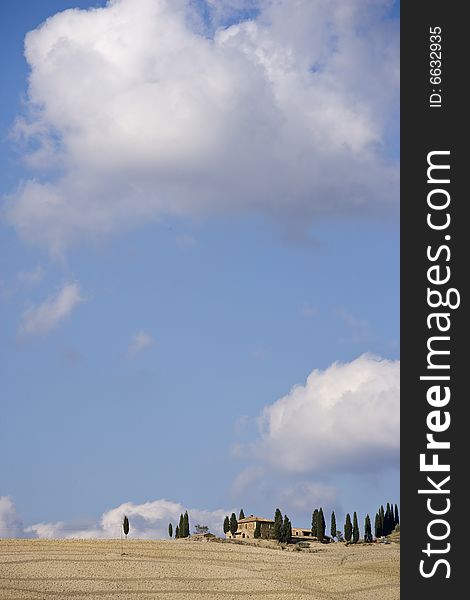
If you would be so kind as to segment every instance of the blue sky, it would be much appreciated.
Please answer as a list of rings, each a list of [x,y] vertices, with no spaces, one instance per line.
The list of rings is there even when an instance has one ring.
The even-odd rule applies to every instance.
[[[130,501],[142,523],[142,534],[159,531],[159,516],[144,516],[143,503],[167,501],[165,520],[185,506],[213,524],[222,512],[243,506],[246,512],[269,515],[278,504],[296,524],[308,524],[312,509],[321,504],[326,510],[372,512],[383,502],[398,501],[398,404],[396,369],[399,354],[399,282],[397,81],[382,72],[397,72],[397,7],[380,1],[364,9],[352,1],[350,14],[333,1],[327,8],[299,2],[298,13],[286,18],[286,3],[226,2],[208,6],[198,22],[198,5],[139,0],[132,10],[126,0],[100,11],[56,17],[30,39],[28,65],[23,56],[23,37],[48,17],[66,9],[96,4],[59,1],[2,3],[2,54],[8,56],[1,102],[3,218],[1,288],[2,416],[0,496],[9,496],[2,523],[19,534],[35,523],[64,523],[46,530],[58,535],[80,519],[95,523],[103,513]],[[281,397],[288,451],[275,433],[274,420]],[[369,67],[361,85],[342,74],[359,71]],[[337,382],[345,386],[339,418]],[[293,424],[300,413],[304,429],[297,434]],[[299,468],[281,459],[292,451]],[[324,37],[323,45],[311,45],[312,34]],[[108,49],[116,38],[128,50]],[[134,19],[137,3],[146,19]],[[315,423],[314,414],[323,415],[327,425]],[[363,64],[371,47],[377,55]]]

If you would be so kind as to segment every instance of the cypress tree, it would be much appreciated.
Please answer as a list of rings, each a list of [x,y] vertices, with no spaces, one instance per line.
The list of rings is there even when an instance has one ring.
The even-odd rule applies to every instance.
[[[238,520],[245,519],[245,515],[243,509],[243,507],[240,511]]]
[[[173,534],[173,526],[171,522],[170,521],[168,528],[168,533],[170,538],[172,538]]]
[[[287,515],[285,515],[283,521],[281,528],[281,532],[280,536],[279,541],[284,543],[288,543],[291,541],[292,535],[292,527],[289,519]]]
[[[179,525],[178,529],[179,533],[178,537],[181,538],[185,537],[184,534],[184,525],[183,514],[180,514]]]
[[[223,523],[223,530],[226,535],[230,529],[230,523],[229,518],[230,517],[226,516]]]
[[[380,535],[384,536],[386,535],[385,530],[385,514],[383,506],[381,506],[379,511],[380,519],[380,525],[382,534]]]
[[[317,513],[317,537],[319,541],[323,540],[325,536],[325,529],[326,527],[322,509],[321,507]]]
[[[190,529],[188,512],[186,510],[183,517],[183,531],[184,529],[183,537],[189,537],[190,533]]]
[[[312,528],[311,526],[312,535],[316,537],[318,532],[317,531],[317,519],[318,509],[316,509],[313,511],[312,518]]]
[[[254,534],[254,538],[258,539],[261,538],[261,523],[258,521],[257,520],[255,527]]]
[[[232,513],[231,517],[230,518],[230,530],[233,536],[236,532],[238,528],[238,524],[235,513]]]
[[[334,538],[336,537],[336,520],[334,511],[333,510],[331,517],[331,522],[330,533],[333,539]]]
[[[284,521],[284,539],[285,543],[289,543],[291,542],[292,534],[292,526],[290,520],[286,514]]]
[[[279,508],[277,508],[275,512],[274,521],[273,532],[272,536],[274,540],[275,539],[279,541],[281,539],[283,520],[282,514]]]
[[[179,526],[177,524],[175,531],[175,539],[179,538],[180,536],[179,530]]]
[[[352,528],[351,519],[349,513],[347,513],[346,518],[346,520],[344,528],[344,536],[346,541],[349,542],[351,541],[352,533]]]
[[[378,513],[376,513],[375,520],[375,537],[377,538],[382,537],[382,532],[380,514]]]
[[[399,517],[398,508],[397,504],[395,504],[394,515],[394,520],[395,526],[399,524]]]
[[[390,505],[391,504],[387,503],[386,508],[384,523],[384,528],[386,532],[385,535],[389,535],[393,529],[392,524],[392,519]]]
[[[127,540],[127,536],[129,532],[129,521],[127,516],[125,515],[124,514],[123,523],[123,531]]]
[[[372,536],[371,523],[369,515],[367,514],[365,519],[365,523],[364,532],[365,530],[364,537],[364,541],[367,542],[372,542]]]
[[[358,525],[357,516],[356,512],[354,512],[353,519],[353,531],[352,533],[353,543],[358,543],[360,534]]]

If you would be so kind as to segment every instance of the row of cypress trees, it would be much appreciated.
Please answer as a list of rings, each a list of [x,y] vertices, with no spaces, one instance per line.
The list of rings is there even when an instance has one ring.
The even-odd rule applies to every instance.
[[[385,511],[382,504],[375,516],[375,536],[376,538],[389,535],[399,523],[399,516],[397,503],[394,505],[387,503]]]
[[[351,522],[351,518],[349,513],[347,513],[346,518],[344,529],[344,537],[347,542],[351,542],[356,543],[359,541],[360,534],[357,517],[357,513],[355,511],[353,514],[353,522]]]
[[[392,504],[387,503],[386,511],[383,506],[381,506],[375,517],[375,537],[377,538],[389,535],[399,523],[399,518],[398,507],[395,503],[394,509]],[[344,536],[347,541],[357,542],[359,538],[359,530],[357,526],[357,517],[355,512],[352,525],[349,513],[346,515],[345,534]],[[372,534],[371,521],[369,515],[366,514],[364,530],[364,542],[372,542],[373,538]]]
[[[234,535],[238,528],[238,521],[240,520],[246,518],[242,507],[239,513],[238,520],[235,513],[231,513],[230,519],[227,515],[224,520],[223,526],[223,530],[226,535],[230,531]]]
[[[287,515],[283,515],[278,507],[275,512],[274,519],[274,524],[272,534],[272,539],[275,539],[282,543],[287,543],[291,541],[292,535],[292,526],[290,521]]]
[[[190,533],[190,529],[188,512],[186,510],[184,514],[180,514],[179,525],[176,526],[175,533],[175,539],[180,538],[185,538],[189,537]],[[173,534],[173,526],[171,522],[168,529],[169,537],[171,538]]]
[[[314,510],[312,514],[312,522],[311,527],[312,535],[317,537],[321,542],[325,538],[326,524],[322,508]],[[334,516],[334,512],[332,515],[332,523]]]
[[[386,510],[382,505],[376,514],[375,521],[375,538],[389,535],[399,523],[399,519],[398,506],[387,503]],[[352,524],[349,512],[346,516],[346,522],[344,528],[344,537],[347,542],[357,543],[360,535],[357,519],[357,514],[354,512]],[[364,531],[364,542],[373,542],[371,522],[368,513],[365,518]]]

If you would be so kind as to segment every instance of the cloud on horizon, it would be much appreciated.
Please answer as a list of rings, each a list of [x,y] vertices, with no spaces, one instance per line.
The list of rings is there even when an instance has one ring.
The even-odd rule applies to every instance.
[[[203,35],[196,3],[185,0],[115,0],[104,7],[85,10],[71,9],[54,15],[26,36],[25,53],[30,69],[26,116],[17,119],[14,131],[35,176],[22,182],[6,200],[3,216],[26,241],[42,244],[59,256],[69,245],[170,216],[198,216],[224,214],[261,214],[307,227],[321,215],[382,214],[396,209],[398,196],[398,166],[390,157],[386,142],[395,129],[398,101],[398,24],[385,18],[392,3],[388,0],[311,2],[307,0],[244,2],[233,0],[218,3],[210,2],[213,32]],[[246,15],[247,9],[252,18],[227,26],[217,26],[230,14]]]
[[[64,522],[45,522],[24,526],[17,514],[15,505],[10,497],[0,497],[0,537],[33,537],[53,539],[96,539],[119,538],[123,516],[127,515],[130,522],[130,533],[132,538],[147,539],[168,538],[168,524],[172,521],[174,529],[178,523],[180,514],[187,510],[189,515],[191,531],[196,524],[203,524],[208,526],[211,532],[222,535],[223,531],[222,526],[225,515],[231,513],[233,509],[229,511],[220,509],[212,511],[186,507],[182,504],[162,499],[139,504],[128,502],[104,512],[98,521]]]
[[[24,311],[18,331],[19,338],[29,335],[35,335],[46,334],[59,325],[59,323],[67,318],[79,304],[85,301],[81,293],[80,286],[75,282],[64,284],[60,290],[54,295],[49,296],[47,299],[37,306],[31,306]]]
[[[23,523],[17,513],[16,508],[12,500],[9,496],[0,496],[0,538],[17,537],[27,537],[24,528]]]

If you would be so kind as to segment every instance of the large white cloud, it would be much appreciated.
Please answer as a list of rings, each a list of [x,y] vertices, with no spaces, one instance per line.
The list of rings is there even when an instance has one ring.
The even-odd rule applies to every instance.
[[[308,223],[317,215],[378,212],[397,201],[397,168],[385,160],[385,142],[396,111],[398,80],[398,29],[382,18],[390,0],[324,0],[320,2],[280,0],[260,2],[258,17],[226,27],[214,25],[211,35],[202,35],[196,24],[195,3],[188,0],[111,0],[105,8],[65,11],[52,17],[26,36],[25,53],[31,70],[28,94],[29,116],[18,120],[15,131],[30,150],[27,160],[39,172],[36,178],[22,182],[6,203],[5,218],[28,240],[46,244],[56,253],[85,235],[100,235],[164,216],[252,211]],[[232,1],[219,3],[218,15],[252,4]]]
[[[363,473],[369,473],[389,467],[397,467],[399,451],[399,361],[385,360],[366,354],[348,363],[335,363],[323,371],[315,370],[308,377],[305,385],[295,386],[289,394],[265,408],[260,418],[260,436],[256,442],[243,448],[244,454],[258,461],[265,470],[277,470],[297,476],[319,476],[332,473],[357,471]]]

